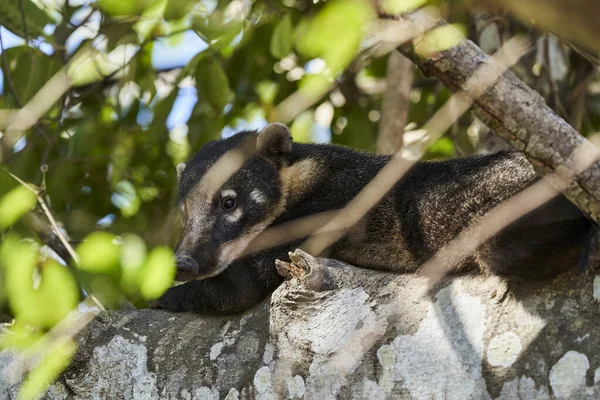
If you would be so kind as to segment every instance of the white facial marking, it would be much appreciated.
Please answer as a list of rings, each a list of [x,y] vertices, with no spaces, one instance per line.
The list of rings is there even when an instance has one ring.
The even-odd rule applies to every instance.
[[[237,208],[236,210],[230,213],[225,215],[226,220],[233,223],[239,221],[243,214],[243,212],[241,208]]]
[[[221,195],[223,198],[228,197],[236,197],[236,193],[235,191],[230,189],[226,189],[221,192]]]
[[[250,198],[257,203],[262,203],[266,202],[267,198],[265,194],[261,191],[257,189],[254,189],[250,194]]]

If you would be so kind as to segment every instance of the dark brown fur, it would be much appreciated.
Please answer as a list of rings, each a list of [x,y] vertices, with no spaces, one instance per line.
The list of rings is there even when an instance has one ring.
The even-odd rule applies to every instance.
[[[187,216],[178,252],[180,275],[187,279],[219,273],[206,279],[194,280],[169,290],[159,301],[162,307],[176,311],[187,310],[213,314],[227,314],[247,309],[269,294],[282,280],[275,271],[274,260],[287,258],[287,253],[301,244],[299,240],[246,256],[226,264],[218,261],[224,257],[222,249],[236,239],[257,231],[318,213],[341,209],[365,187],[389,161],[391,157],[362,152],[339,146],[292,143],[288,130],[282,125],[271,125],[259,135],[255,132],[243,132],[231,138],[213,143],[200,150],[182,173],[180,201],[198,214]],[[413,272],[467,227],[478,220],[499,204],[538,180],[531,166],[519,152],[504,152],[437,162],[418,162],[365,217],[359,225],[330,247],[327,255],[365,268],[399,272]],[[454,270],[472,269],[499,276],[516,276],[537,279],[575,266],[591,225],[578,209],[561,195],[516,221],[478,248],[474,254],[449,267]],[[255,149],[243,166],[209,198],[198,192],[202,179],[219,158],[229,151],[250,142]],[[221,208],[224,193],[235,193],[237,202],[233,210]],[[254,202],[249,194],[254,189],[264,194],[264,202]]]

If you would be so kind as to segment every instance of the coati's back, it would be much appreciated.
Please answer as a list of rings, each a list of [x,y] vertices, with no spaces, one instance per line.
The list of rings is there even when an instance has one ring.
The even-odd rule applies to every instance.
[[[246,309],[271,292],[281,281],[274,267],[274,259],[287,257],[287,252],[298,246],[299,240],[247,255],[243,252],[269,227],[318,213],[341,209],[368,184],[389,161],[389,157],[337,146],[293,143],[288,128],[280,124],[270,124],[261,133],[247,132],[206,145],[181,172],[180,204],[184,226],[176,254],[179,279],[192,281],[171,289],[159,301],[162,306],[174,310],[193,310],[208,313],[225,314]],[[449,161],[417,163],[365,217],[359,225],[330,248],[329,256],[367,268],[403,272],[412,272],[466,228],[500,203],[538,180],[530,164],[518,152],[501,152],[481,156],[461,158]],[[574,266],[590,225],[580,212],[561,196],[537,211],[520,219],[480,247],[476,253],[458,265],[454,269],[474,268],[493,274],[541,276]],[[551,260],[560,258],[562,262],[549,264]]]
[[[380,205],[368,214],[366,230],[368,234],[354,238],[350,235],[334,246],[333,256],[361,266],[396,271],[415,271],[439,250],[501,203],[539,180],[532,167],[521,153],[514,151],[503,152],[443,161],[417,163],[382,201]],[[575,266],[592,225],[575,206],[562,196],[558,195],[537,209],[519,218],[482,245],[459,264],[451,266],[453,270],[477,269],[483,272],[503,276],[541,278]]]

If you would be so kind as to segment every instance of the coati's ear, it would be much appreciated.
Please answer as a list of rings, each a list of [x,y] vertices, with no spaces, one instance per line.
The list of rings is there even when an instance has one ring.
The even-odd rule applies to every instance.
[[[176,166],[177,176],[178,181],[182,180],[181,179],[181,176],[183,172],[186,167],[186,164],[182,162]]]
[[[280,156],[292,152],[292,138],[291,133],[287,126],[281,123],[270,123],[260,133],[257,140],[257,152],[262,155],[267,156]]]

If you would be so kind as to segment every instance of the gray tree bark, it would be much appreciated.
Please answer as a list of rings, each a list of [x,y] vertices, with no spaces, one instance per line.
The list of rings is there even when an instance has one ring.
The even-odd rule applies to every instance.
[[[346,399],[539,399],[562,398],[597,399],[600,395],[600,325],[599,321],[600,277],[591,272],[565,274],[552,281],[518,284],[501,304],[489,295],[497,288],[497,280],[476,276],[450,279],[430,290],[426,279],[415,275],[396,275],[359,269],[330,259],[317,259],[297,250],[294,260],[297,276],[277,289],[270,300],[243,314],[231,317],[213,318],[151,310],[102,313],[80,336],[78,353],[68,369],[46,395],[48,399]],[[18,385],[6,386],[0,378],[0,399],[14,399]],[[4,375],[11,355],[0,352],[0,377]]]

